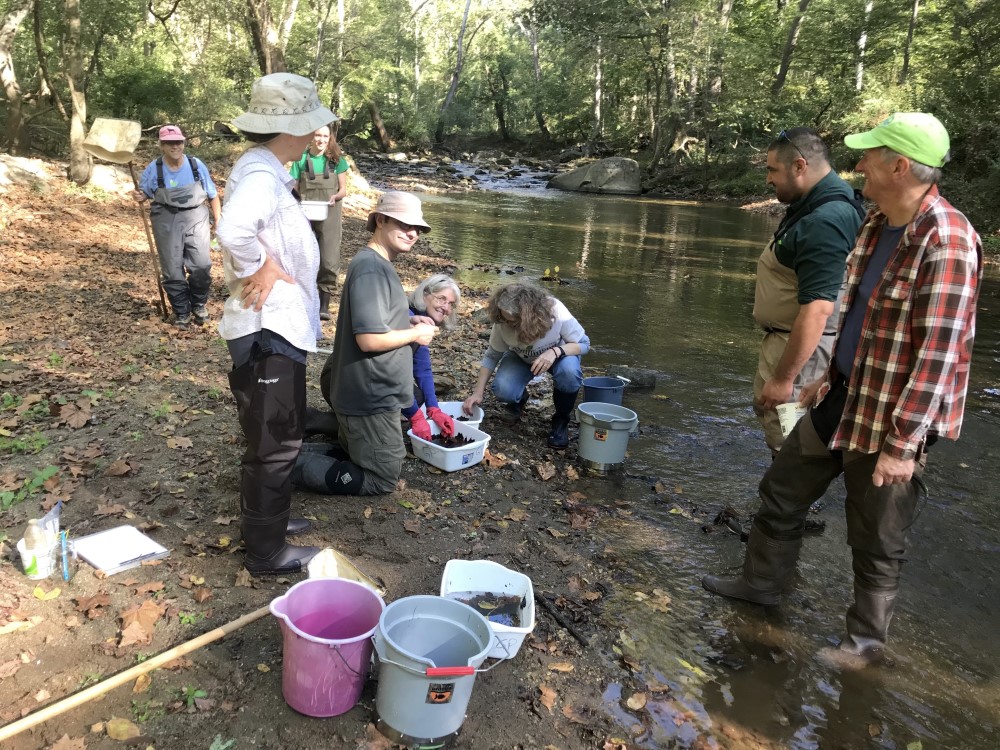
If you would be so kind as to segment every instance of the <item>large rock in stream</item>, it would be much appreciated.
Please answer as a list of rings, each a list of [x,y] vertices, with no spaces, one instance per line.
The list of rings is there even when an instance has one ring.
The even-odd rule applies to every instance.
[[[641,178],[639,164],[633,159],[621,157],[610,157],[555,176],[547,183],[547,187],[570,191],[607,194],[639,195],[641,191]]]

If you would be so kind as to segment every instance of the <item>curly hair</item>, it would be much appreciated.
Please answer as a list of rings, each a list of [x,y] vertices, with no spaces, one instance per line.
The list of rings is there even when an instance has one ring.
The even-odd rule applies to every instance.
[[[538,340],[551,328],[553,321],[553,307],[555,299],[550,293],[539,287],[524,283],[512,283],[497,288],[490,297],[487,309],[489,319],[495,324],[501,324],[514,331],[519,341],[526,344]]]
[[[461,292],[456,282],[448,274],[440,273],[431,276],[420,283],[409,296],[409,306],[420,313],[426,312],[427,306],[425,300],[425,295],[434,295],[439,294],[446,289],[450,289],[455,296],[455,301],[448,314],[442,322],[441,327],[445,329],[453,329],[457,322],[457,312],[461,299]]]

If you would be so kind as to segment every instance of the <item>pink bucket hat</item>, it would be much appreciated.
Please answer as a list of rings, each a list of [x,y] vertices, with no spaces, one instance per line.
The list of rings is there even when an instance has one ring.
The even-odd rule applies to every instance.
[[[159,141],[181,141],[185,140],[185,136],[179,127],[171,123],[160,128],[159,133]]]
[[[388,191],[379,196],[375,209],[369,215],[367,222],[367,231],[374,232],[376,225],[376,215],[381,214],[395,219],[403,223],[418,227],[425,233],[432,230],[423,217],[420,199],[411,193],[400,191]]]

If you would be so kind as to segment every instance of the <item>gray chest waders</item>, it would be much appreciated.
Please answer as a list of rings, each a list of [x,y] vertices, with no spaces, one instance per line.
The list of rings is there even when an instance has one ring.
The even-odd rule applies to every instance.
[[[321,294],[329,295],[336,292],[341,262],[342,215],[342,203],[338,201],[330,206],[327,218],[323,221],[311,221],[310,223],[317,240],[320,254],[320,263],[317,278],[317,286]],[[299,192],[303,200],[327,201],[339,191],[339,175],[331,171],[330,159],[325,160],[324,170],[320,173],[314,172],[312,158],[306,158],[306,164],[298,183]],[[325,310],[326,306],[321,298],[321,308]]]

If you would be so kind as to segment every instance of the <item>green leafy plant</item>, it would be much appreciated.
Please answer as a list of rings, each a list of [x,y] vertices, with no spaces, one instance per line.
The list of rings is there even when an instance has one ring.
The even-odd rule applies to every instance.
[[[130,363],[123,366],[123,372],[128,375],[136,374],[140,369],[138,365],[133,363]]]
[[[221,735],[216,735],[211,744],[209,750],[232,750],[235,746],[235,739],[223,740]]]
[[[23,438],[14,438],[0,437],[0,454],[37,454],[49,444],[48,438],[36,431]]]
[[[64,360],[63,356],[57,353],[52,353],[47,357],[48,367],[56,367],[62,364]]]
[[[159,419],[166,417],[171,411],[172,407],[169,401],[164,401],[153,413],[153,417]]]
[[[24,480],[20,489],[0,492],[0,508],[5,510],[24,501],[41,490],[45,482],[59,472],[58,466],[48,465],[43,468],[35,471],[34,475]]]
[[[161,702],[151,700],[135,700],[131,701],[131,712],[136,722],[140,724],[157,718],[165,714],[165,708]]]
[[[207,692],[201,689],[190,686],[185,686],[181,692],[181,697],[189,710],[195,706],[195,699],[207,698]]]
[[[179,612],[178,614],[178,618],[181,624],[186,625],[192,625],[197,623],[205,617],[204,613],[196,612],[195,613]]]
[[[0,411],[12,410],[19,406],[23,402],[23,398],[18,395],[7,392],[0,394]]]
[[[221,395],[221,390],[217,388],[213,387],[207,391],[207,396],[212,399],[218,399]]]
[[[103,677],[103,674],[99,672],[88,672],[83,674],[80,681],[80,688],[83,688],[101,681]]]

